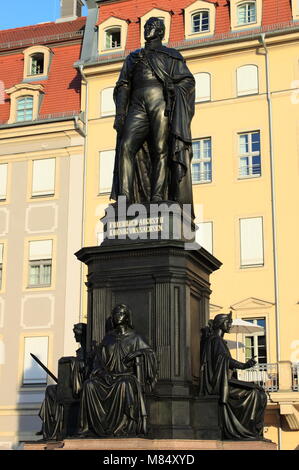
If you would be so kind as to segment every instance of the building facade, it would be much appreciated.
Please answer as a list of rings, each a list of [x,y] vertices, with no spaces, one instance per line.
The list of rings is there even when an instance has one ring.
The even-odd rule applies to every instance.
[[[44,396],[46,384],[53,382],[31,357],[29,353],[35,353],[56,376],[58,359],[62,356],[73,355],[76,347],[72,332],[73,325],[80,321],[80,300],[81,268],[73,253],[82,246],[83,189],[84,165],[84,138],[85,134],[80,99],[80,74],[73,66],[80,56],[86,18],[77,17],[79,10],[70,11],[65,9],[59,21],[0,32],[0,177],[1,181],[0,212],[0,265],[1,269],[0,310],[0,449],[18,448],[19,441],[37,439],[35,433],[42,427],[38,412]]]
[[[87,0],[89,11],[81,56],[76,65],[82,74],[82,107],[86,114],[86,185],[84,219],[84,246],[100,244],[103,236],[100,219],[109,203],[116,136],[113,126],[114,116],[113,89],[127,52],[143,46],[143,26],[150,16],[163,17],[166,28],[165,45],[179,49],[196,79],[196,112],[192,123],[193,155],[192,169],[194,200],[198,226],[197,241],[222,261],[223,265],[212,277],[211,315],[232,310],[234,318],[244,319],[261,327],[259,334],[231,335],[229,339],[234,356],[242,360],[257,356],[258,367],[246,376],[259,381],[267,390],[269,398],[266,416],[265,437],[277,442],[280,449],[295,449],[299,443],[299,409],[298,372],[299,352],[298,297],[296,270],[299,260],[296,244],[299,235],[298,204],[298,145],[299,67],[298,63],[299,5],[295,0],[215,1],[195,0],[161,0],[159,4],[150,0]],[[86,305],[86,292],[82,286],[83,305]]]

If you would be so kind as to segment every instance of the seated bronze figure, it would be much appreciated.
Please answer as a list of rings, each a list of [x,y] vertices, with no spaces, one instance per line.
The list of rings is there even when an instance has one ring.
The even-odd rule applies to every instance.
[[[239,440],[258,440],[263,438],[263,426],[264,414],[267,402],[267,398],[263,389],[256,384],[251,382],[240,381],[233,377],[233,370],[238,369],[246,369],[252,367],[256,364],[255,360],[251,359],[245,363],[238,362],[232,358],[226,342],[223,338],[224,334],[229,332],[232,324],[232,318],[231,314],[218,314],[215,318],[209,322],[209,326],[202,329],[201,348],[201,360],[200,391],[201,395],[218,395],[221,419],[222,433],[224,439]]]
[[[157,362],[155,353],[145,341],[133,330],[130,310],[126,305],[120,304],[112,310],[112,330],[106,334],[103,340],[97,349],[93,369],[89,378],[84,382],[81,400],[79,423],[79,433],[80,437],[97,436],[116,436],[143,435],[147,433],[147,427],[146,423],[147,417],[144,394],[146,386],[152,391],[157,378]]]

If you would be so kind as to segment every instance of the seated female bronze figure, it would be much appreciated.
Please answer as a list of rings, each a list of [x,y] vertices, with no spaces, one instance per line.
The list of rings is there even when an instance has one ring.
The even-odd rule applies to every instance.
[[[221,419],[222,433],[224,439],[239,440],[258,440],[263,438],[263,424],[264,414],[267,402],[267,398],[263,389],[256,384],[251,382],[240,381],[232,377],[234,369],[246,369],[252,367],[256,364],[255,360],[251,359],[245,363],[238,362],[232,358],[226,342],[223,338],[224,334],[229,332],[232,324],[232,318],[231,314],[218,314],[215,318],[209,322],[209,326],[202,329],[201,348],[201,358],[200,391],[201,395],[218,395]]]
[[[120,304],[112,310],[112,330],[107,333],[97,349],[93,370],[89,378],[84,384],[81,398],[80,417],[79,421],[80,425],[79,435],[83,437],[94,436],[113,436],[117,437],[133,435],[146,434],[146,421],[147,417],[144,394],[146,385],[151,390],[156,382],[157,374],[157,362],[155,353],[132,328],[131,313],[126,305]]]

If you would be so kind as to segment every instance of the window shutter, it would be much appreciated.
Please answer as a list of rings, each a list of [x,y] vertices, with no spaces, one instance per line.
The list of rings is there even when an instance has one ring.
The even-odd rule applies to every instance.
[[[196,232],[196,242],[201,246],[211,253],[213,253],[213,223],[211,222],[203,222],[195,224],[198,226],[198,230]]]
[[[115,152],[113,149],[108,151],[104,151],[100,152],[100,158],[99,171],[100,175],[99,180],[99,193],[109,193],[111,190],[113,175],[114,166]]]
[[[240,231],[241,253],[241,266],[245,266],[264,265],[263,233],[263,220],[261,216],[256,218],[240,219]]]
[[[30,241],[29,244],[29,259],[30,261],[47,259],[52,259],[52,240],[39,240],[35,241]]]
[[[8,165],[6,164],[0,164],[0,198],[1,200],[6,199],[7,191],[7,171]]]
[[[209,101],[211,98],[211,78],[209,73],[199,73],[194,75],[196,84],[196,102]]]
[[[237,69],[237,93],[239,96],[258,93],[258,67],[254,65],[246,65]]]
[[[104,116],[115,115],[115,104],[113,98],[113,94],[114,88],[110,87],[112,88],[107,88],[101,91],[101,115]]]
[[[41,368],[31,356],[30,353],[31,353],[37,356],[45,366],[47,366],[48,360],[48,337],[25,337],[24,356],[24,367],[23,384],[43,384],[47,383],[47,375],[45,371]]]
[[[35,196],[49,195],[54,194],[55,188],[55,157],[50,159],[36,160],[33,161],[33,168],[32,191],[32,195]]]

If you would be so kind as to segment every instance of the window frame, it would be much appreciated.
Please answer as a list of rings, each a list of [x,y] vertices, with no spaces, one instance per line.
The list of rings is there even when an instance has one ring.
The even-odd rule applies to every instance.
[[[262,317],[257,317],[243,318],[241,319],[248,322],[252,322],[253,324],[257,324],[258,320],[264,320],[265,324],[264,330],[249,334],[245,333],[244,336],[244,345],[245,361],[249,360],[251,358],[246,356],[246,339],[247,337],[252,338],[253,338],[253,356],[256,356],[257,363],[260,364],[267,364],[268,357],[267,344],[267,320],[265,316],[260,316]],[[259,359],[258,351],[259,347],[258,342],[258,337],[265,337],[265,349],[266,351],[265,362],[260,362]]]
[[[121,49],[122,45],[122,30],[121,26],[118,25],[114,26],[110,26],[104,29],[104,45],[103,50],[105,51],[116,50]],[[119,45],[117,46],[113,46],[107,47],[107,40],[109,31],[111,31],[113,30],[117,30],[119,33]],[[114,32],[116,32],[116,31],[112,31]]]
[[[191,163],[191,171],[192,185],[199,184],[208,184],[212,182],[212,178],[213,174],[212,169],[212,137],[202,137],[204,138],[193,139],[192,141],[192,145],[193,157]],[[193,165],[199,165],[200,172],[198,173],[201,175],[207,173],[206,171],[201,171],[203,170],[201,169],[205,167],[205,163],[210,163],[210,168],[209,172],[211,178],[202,180],[196,181],[193,180]],[[194,150],[193,144],[197,142],[201,143],[200,144],[200,154],[204,154],[204,141],[209,141],[210,143],[210,155],[209,157],[205,157],[195,158],[194,155],[195,155]]]
[[[196,85],[195,88],[195,103],[203,103],[212,101],[212,82],[211,73],[209,72],[198,72],[194,74],[194,77],[201,75],[201,74],[207,76],[209,79],[209,96],[203,98],[199,98],[196,93]],[[196,81],[196,78],[195,79]]]
[[[27,289],[49,288],[53,288],[53,260],[54,242],[53,238],[40,238],[42,239],[36,238],[38,239],[28,239],[28,253],[27,276]],[[51,252],[48,253],[51,257],[45,256],[47,257],[37,257],[33,259],[31,258],[30,247],[30,243],[37,243],[40,242],[51,242]],[[35,284],[31,282],[31,267],[39,267],[38,280],[39,282]],[[45,271],[45,266],[50,267],[49,282],[41,282],[43,276]]]
[[[206,9],[207,10],[202,9],[196,11],[191,14],[191,34],[200,34],[209,33],[211,29],[210,20],[210,10]],[[196,16],[199,15],[200,17],[200,29],[197,31],[195,31],[194,24],[194,17]],[[204,30],[202,29],[203,19],[203,14],[207,14],[208,18],[208,29]]]
[[[32,160],[31,169],[31,178],[30,195],[30,199],[47,198],[51,198],[55,197],[56,192],[57,174],[57,158],[53,157],[49,157],[51,158],[37,158]],[[53,188],[42,191],[36,192],[33,191],[34,181],[34,166],[35,162],[42,162],[46,161],[48,160],[54,160],[54,175]]]
[[[45,54],[42,52],[35,52],[30,55],[29,66],[28,76],[32,76],[33,77],[38,76],[42,76],[44,75],[45,65]],[[40,59],[42,56],[42,71],[40,72],[33,72],[33,60],[38,56],[40,56]]]
[[[16,99],[16,121],[17,123],[33,121],[34,113],[34,97],[31,95],[22,95]],[[26,102],[27,99],[30,99],[31,104],[31,108],[26,108],[26,106],[25,106],[21,109],[19,109],[19,102],[24,101]],[[27,109],[31,110],[30,119],[26,119],[26,113]],[[20,120],[18,115],[22,110],[25,118]]]
[[[239,180],[260,178],[262,176],[261,153],[261,133],[259,129],[255,131],[247,131],[238,133],[238,178]],[[241,151],[241,136],[244,135],[249,136],[248,141],[248,149],[249,151],[242,154]],[[259,151],[252,151],[252,134],[259,134]],[[246,165],[247,170],[249,173],[245,175],[242,175],[242,171],[241,160],[246,158],[248,161],[248,165]],[[258,164],[253,164],[253,158],[257,158],[255,157],[259,157],[259,171],[258,175],[253,173],[254,168],[253,167]]]
[[[110,117],[115,116],[116,112],[114,100],[113,100],[114,110],[104,111],[103,110],[103,100],[104,92],[107,90],[114,90],[114,87],[107,87],[103,89],[102,89],[100,93],[100,114],[101,118]],[[113,99],[113,95],[112,98]]]
[[[257,6],[255,1],[246,1],[237,5],[237,10],[236,14],[237,20],[237,26],[239,27],[251,25],[257,23]],[[250,6],[254,6],[254,21],[246,21],[242,23],[240,21],[240,14],[239,16],[240,9],[245,7],[245,12],[246,20],[249,11],[248,8]]]

